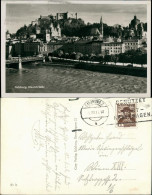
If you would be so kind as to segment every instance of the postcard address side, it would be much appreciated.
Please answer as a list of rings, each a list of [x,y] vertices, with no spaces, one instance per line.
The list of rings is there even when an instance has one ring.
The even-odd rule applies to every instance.
[[[132,127],[128,129],[124,128],[117,128],[114,124],[115,121],[114,116],[116,99],[102,99],[106,104],[110,111],[107,119],[105,123],[99,126],[90,126],[81,119],[80,114],[81,107],[90,99],[80,99],[75,102],[68,99],[6,99],[2,101],[2,164],[2,193],[21,194],[27,193],[30,194],[61,194],[65,193],[70,194],[76,193],[83,194],[135,194],[150,193],[150,158],[151,122],[146,118],[147,121],[138,123],[136,127]],[[151,99],[145,99],[145,102],[139,103],[137,108],[150,111],[151,105]],[[13,115],[15,109],[16,115]]]

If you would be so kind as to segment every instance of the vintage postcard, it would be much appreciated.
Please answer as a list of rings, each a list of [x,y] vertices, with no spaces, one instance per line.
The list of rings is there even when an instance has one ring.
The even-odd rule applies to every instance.
[[[135,97],[150,97],[151,64],[150,59],[151,47],[151,39],[150,35],[151,31],[151,1],[105,1],[70,1],[66,0],[52,1],[8,1],[2,0],[2,7],[2,96],[5,97],[97,97]]]
[[[96,194],[100,195],[114,194],[121,195],[126,194],[151,195],[151,146],[152,116],[152,99],[148,98],[69,98],[3,98],[2,103],[1,162],[1,194],[43,194],[71,194]]]

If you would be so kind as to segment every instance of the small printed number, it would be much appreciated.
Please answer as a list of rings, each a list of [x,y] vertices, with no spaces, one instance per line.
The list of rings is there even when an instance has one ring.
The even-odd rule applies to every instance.
[[[15,183],[11,183],[10,186],[13,186],[11,187],[16,186],[18,185]]]

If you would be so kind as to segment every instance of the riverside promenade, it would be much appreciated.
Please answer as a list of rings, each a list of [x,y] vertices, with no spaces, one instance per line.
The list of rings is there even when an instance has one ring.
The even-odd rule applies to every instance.
[[[128,75],[140,77],[147,77],[147,65],[134,64],[122,63],[117,62],[117,63],[110,62],[104,63],[93,61],[76,60],[61,58],[56,57],[52,57],[52,60],[54,63],[48,65],[52,66],[51,65],[61,66],[65,66],[66,65],[67,67],[70,66],[75,68],[78,69],[88,70],[93,71],[105,73],[110,73]],[[56,61],[58,63],[55,63]]]

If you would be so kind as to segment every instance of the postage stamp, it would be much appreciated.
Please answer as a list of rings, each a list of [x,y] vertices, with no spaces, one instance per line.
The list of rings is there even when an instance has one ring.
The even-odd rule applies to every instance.
[[[88,125],[95,126],[99,126],[103,124],[107,119],[109,115],[109,110],[105,102],[100,99],[93,99],[91,100],[90,100],[84,103],[84,105],[82,107],[80,112],[82,120],[88,124]]]
[[[134,104],[117,104],[117,123],[118,127],[127,127],[136,126],[136,105]]]

